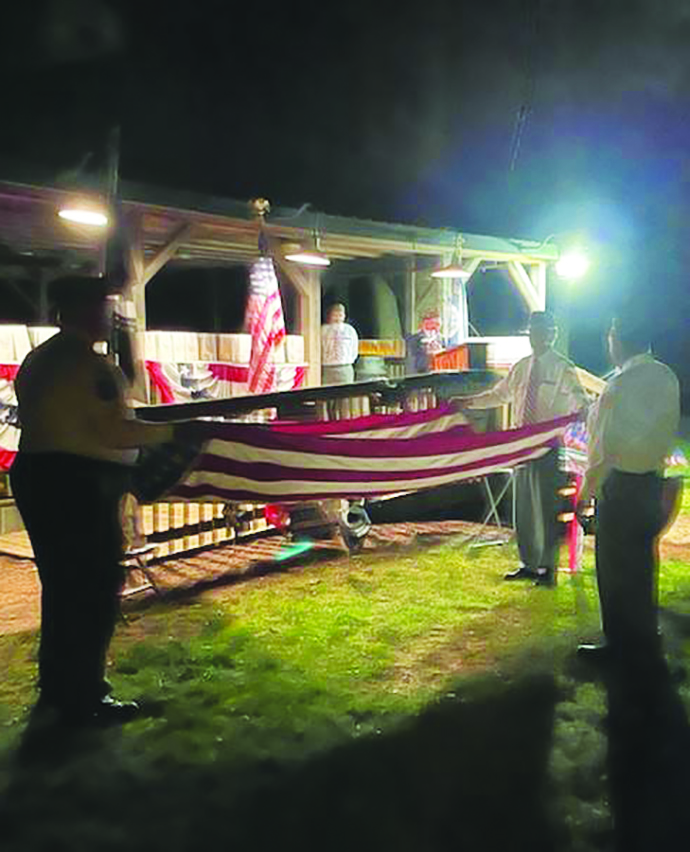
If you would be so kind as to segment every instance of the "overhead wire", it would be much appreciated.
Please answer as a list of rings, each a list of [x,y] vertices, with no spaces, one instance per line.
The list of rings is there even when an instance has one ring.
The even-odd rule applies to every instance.
[[[509,169],[511,173],[515,172],[520,154],[524,133],[533,109],[535,96],[537,75],[537,60],[540,30],[541,10],[541,0],[524,0],[523,6],[525,15],[525,45],[522,58],[523,87],[524,95],[516,116],[511,143]]]

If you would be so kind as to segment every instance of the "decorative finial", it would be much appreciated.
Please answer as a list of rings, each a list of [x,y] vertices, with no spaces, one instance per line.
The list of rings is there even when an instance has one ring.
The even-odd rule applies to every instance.
[[[263,222],[266,215],[270,212],[271,206],[269,200],[264,198],[257,198],[250,200],[249,205],[251,211],[255,218],[259,219]]]
[[[251,199],[249,203],[250,210],[253,216],[258,222],[259,227],[258,242],[258,251],[262,257],[269,255],[269,249],[268,238],[265,229],[265,217],[270,211],[270,202],[264,198]]]

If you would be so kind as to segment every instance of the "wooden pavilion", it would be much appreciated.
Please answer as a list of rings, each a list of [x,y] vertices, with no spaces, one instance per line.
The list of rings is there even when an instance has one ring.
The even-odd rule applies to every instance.
[[[348,218],[301,209],[273,207],[262,222],[282,279],[293,286],[297,301],[297,334],[303,335],[308,387],[320,384],[321,270],[286,261],[287,247],[308,244],[317,233],[322,251],[333,261],[394,260],[404,269],[404,334],[416,330],[420,264],[427,272],[450,261],[460,245],[464,265],[470,275],[485,266],[505,268],[529,311],[545,308],[547,267],[559,258],[555,244],[462,233],[448,229],[433,229]],[[140,358],[144,358],[143,336],[147,327],[145,288],[164,267],[247,265],[259,256],[258,237],[260,224],[250,203],[121,181],[119,193],[129,239],[130,268],[129,297],[136,326]],[[108,230],[65,221],[57,216],[59,209],[76,204],[102,208],[107,201],[100,185],[84,178],[59,181],[37,173],[17,170],[0,181],[0,270],[15,265],[33,267],[42,284],[41,313],[46,314],[45,290],[49,279],[69,268],[100,268]],[[449,280],[440,280],[439,288],[453,286]],[[140,386],[138,396],[145,402],[145,389]]]
[[[123,181],[119,185],[120,212],[126,224],[130,279],[124,293],[136,326],[138,358],[145,359],[146,311],[146,287],[164,268],[248,266],[260,255],[259,236],[262,227],[283,284],[291,286],[297,307],[294,333],[303,338],[307,388],[320,385],[320,329],[322,317],[323,270],[290,262],[285,256],[294,245],[309,246],[317,234],[321,250],[337,266],[360,270],[382,264],[395,267],[403,281],[395,300],[402,303],[402,335],[416,331],[423,294],[443,294],[463,284],[447,278],[430,278],[431,271],[454,260],[460,248],[464,270],[471,275],[483,268],[505,268],[528,311],[545,309],[547,269],[559,256],[556,244],[486,236],[334,216],[309,210],[275,207],[258,218],[256,205],[217,197],[170,190]],[[48,319],[47,287],[51,279],[72,270],[102,270],[109,230],[65,221],[57,215],[61,209],[77,206],[107,209],[107,198],[102,185],[78,176],[63,181],[35,171],[16,169],[0,178],[0,276],[10,280],[28,272],[38,285],[40,322]],[[218,527],[226,525],[222,507],[197,507],[192,519],[189,507],[153,505],[146,533],[163,542],[176,535],[181,541],[170,544],[170,553],[228,539],[232,532]],[[142,403],[150,402],[144,369],[134,395]],[[0,532],[15,528],[16,519],[8,526],[2,513],[14,510],[0,505]],[[590,390],[598,391],[600,379],[582,373]]]

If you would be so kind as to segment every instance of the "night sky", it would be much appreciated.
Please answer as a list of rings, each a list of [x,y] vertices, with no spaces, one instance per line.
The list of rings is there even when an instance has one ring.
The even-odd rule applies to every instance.
[[[595,264],[589,278],[570,294],[574,358],[594,368],[602,361],[601,335],[612,309],[621,300],[634,299],[658,331],[657,353],[675,366],[690,386],[685,320],[690,304],[686,282],[689,254],[685,224],[689,217],[690,7],[680,0],[517,0],[470,2],[356,0],[346,3],[265,3],[62,0],[26,2],[2,12],[3,113],[0,156],[61,170],[75,167],[86,152],[102,153],[108,126],[118,123],[122,130],[121,174],[125,178],[241,199],[265,194],[277,205],[310,205],[330,213],[459,229],[470,232],[543,239],[555,233],[563,243],[577,239],[588,246]]]

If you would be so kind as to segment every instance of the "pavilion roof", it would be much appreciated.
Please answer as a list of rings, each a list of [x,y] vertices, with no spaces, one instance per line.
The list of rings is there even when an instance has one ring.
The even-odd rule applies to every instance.
[[[558,259],[558,248],[551,243],[464,233],[451,229],[435,229],[339,216],[314,211],[305,206],[299,209],[273,207],[264,220],[272,238],[285,242],[302,243],[318,231],[321,248],[331,259],[379,258],[385,256],[439,255],[452,251],[460,240],[463,257],[498,262],[547,263]],[[119,189],[123,208],[128,217],[137,220],[146,257],[154,257],[175,239],[175,250],[169,260],[177,265],[217,265],[249,262],[258,256],[258,223],[249,203],[225,198],[146,185],[122,180]],[[98,252],[105,234],[92,227],[66,223],[57,216],[57,209],[75,197],[102,198],[97,186],[84,179],[59,182],[35,171],[15,169],[7,179],[0,179],[0,244],[23,256],[27,265],[68,251],[78,255]]]

